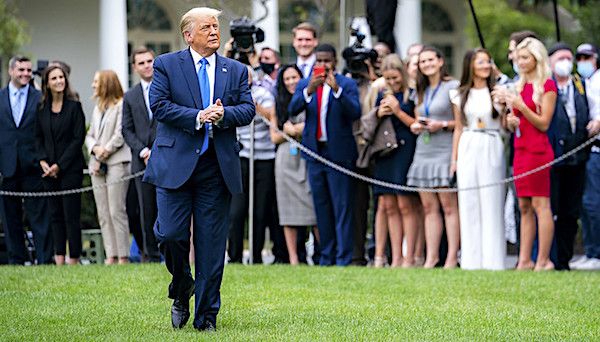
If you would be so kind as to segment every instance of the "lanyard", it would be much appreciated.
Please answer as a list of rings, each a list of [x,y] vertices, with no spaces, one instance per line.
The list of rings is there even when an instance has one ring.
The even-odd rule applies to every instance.
[[[430,107],[432,102],[440,87],[442,82],[440,81],[436,87],[433,91],[431,97],[428,96],[430,88],[427,89],[425,93],[424,105],[425,109],[425,116],[428,118],[430,115]]]

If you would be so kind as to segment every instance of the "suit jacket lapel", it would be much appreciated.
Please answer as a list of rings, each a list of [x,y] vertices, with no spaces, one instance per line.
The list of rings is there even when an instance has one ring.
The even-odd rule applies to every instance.
[[[146,105],[146,100],[144,96],[143,88],[141,83],[140,83],[133,89],[134,93],[135,102],[139,109],[135,112],[139,112],[144,118],[143,117],[144,122],[147,122],[149,126],[150,124],[150,120],[147,106]]]
[[[4,115],[4,119],[9,121],[12,126],[12,127],[16,128],[16,125],[13,118],[12,113],[12,108],[10,102],[10,95],[8,90],[8,86],[0,91],[0,113],[5,113],[8,115]],[[1,108],[4,107],[5,105],[5,108]]]
[[[180,65],[182,73],[187,83],[194,101],[196,108],[203,108],[197,74],[190,51],[188,49],[180,51]]]
[[[28,112],[31,107],[36,105],[36,103],[34,103],[34,92],[31,85],[30,86],[28,90],[25,108],[24,107],[23,113],[19,127],[21,127],[25,124],[27,119],[28,120],[35,119],[34,116],[37,111],[34,108],[31,112],[30,116]]]
[[[228,73],[227,61],[222,57],[216,54],[216,62],[214,90],[213,103],[220,98],[222,102],[228,78],[227,71]]]

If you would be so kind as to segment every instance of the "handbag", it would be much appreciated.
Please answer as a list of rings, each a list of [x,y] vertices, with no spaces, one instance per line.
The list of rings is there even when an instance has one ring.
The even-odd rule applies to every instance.
[[[364,168],[368,167],[373,157],[389,155],[388,154],[398,147],[395,131],[391,120],[391,116],[386,116],[382,118],[377,117],[378,107],[375,107],[366,114],[361,117],[358,121],[358,127],[354,133],[357,144],[358,153],[358,157],[355,165],[360,168]]]

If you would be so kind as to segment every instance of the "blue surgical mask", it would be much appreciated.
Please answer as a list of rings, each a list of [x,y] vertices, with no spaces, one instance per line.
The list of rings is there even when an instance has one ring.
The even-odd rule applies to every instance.
[[[519,75],[519,68],[517,63],[515,62],[512,63],[513,70],[516,75]]]
[[[577,62],[577,71],[583,78],[587,78],[591,77],[594,73],[595,72],[595,68],[591,61],[581,61]]]

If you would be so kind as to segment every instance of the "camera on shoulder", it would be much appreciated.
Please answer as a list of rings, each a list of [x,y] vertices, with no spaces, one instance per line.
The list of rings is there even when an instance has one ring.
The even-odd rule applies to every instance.
[[[232,58],[233,58],[245,64],[249,64],[248,54],[255,52],[254,45],[256,43],[264,42],[264,31],[256,26],[255,22],[246,16],[235,19],[230,22],[230,32],[233,39],[232,54]]]
[[[351,36],[357,37],[355,43],[344,49],[342,55],[345,61],[347,71],[351,73],[353,77],[359,77],[368,71],[367,65],[365,62],[368,58],[372,64],[377,60],[377,52],[373,49],[367,48],[363,45],[363,41],[367,37],[356,28],[351,28]]]

